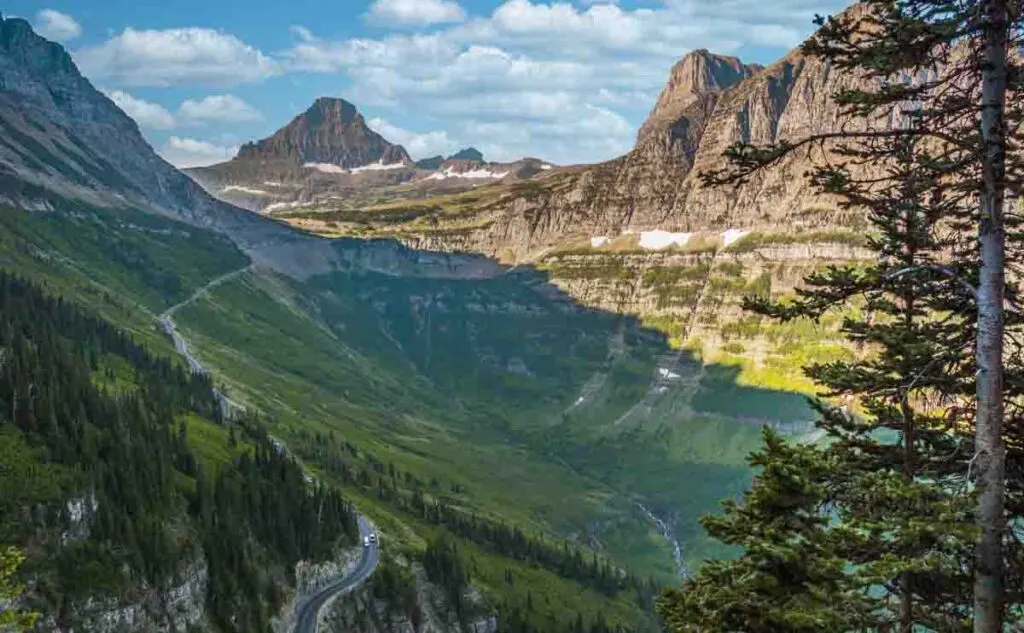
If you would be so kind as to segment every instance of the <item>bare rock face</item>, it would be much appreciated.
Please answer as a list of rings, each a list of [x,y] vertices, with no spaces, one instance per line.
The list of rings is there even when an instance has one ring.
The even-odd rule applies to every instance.
[[[384,165],[410,164],[412,161],[403,147],[392,144],[371,129],[354,105],[342,99],[321,97],[309,108],[271,136],[255,143],[249,143],[241,147],[235,161],[271,161],[282,160],[301,164],[310,163],[332,164],[344,169],[358,168],[376,163]]]
[[[821,197],[807,185],[805,174],[821,156],[820,151],[796,152],[737,187],[704,185],[699,175],[723,166],[722,153],[733,143],[741,141],[765,144],[834,129],[844,120],[832,97],[837,91],[862,81],[848,73],[831,72],[830,64],[795,51],[767,69],[742,64],[739,60],[698,51],[689,54],[676,65],[649,119],[642,125],[635,148],[623,157],[573,172],[557,174],[526,192],[507,194],[493,210],[487,230],[474,236],[477,249],[487,253],[510,252],[520,259],[572,238],[657,229],[688,232],[744,229],[771,230],[793,226],[811,229],[842,224],[847,220],[832,201]]]
[[[662,91],[654,108],[638,133],[637,145],[641,145],[650,137],[665,131],[684,115],[689,107],[704,95],[721,92],[761,70],[760,65],[745,65],[737,58],[712,54],[704,48],[687,54],[672,68],[668,82]]]

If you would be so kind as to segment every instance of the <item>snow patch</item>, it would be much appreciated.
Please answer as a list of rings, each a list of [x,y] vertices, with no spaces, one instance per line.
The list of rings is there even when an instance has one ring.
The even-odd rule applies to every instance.
[[[262,208],[262,211],[268,213],[284,209],[297,208],[307,206],[315,206],[298,202],[277,202],[279,203],[274,203]]]
[[[539,168],[544,171],[552,170],[554,166],[547,164],[542,164]]]
[[[272,195],[268,192],[263,190],[237,185],[231,185],[223,188],[220,192],[225,193],[234,191],[260,196],[265,196]]]
[[[323,173],[333,174],[337,174],[339,175],[347,173],[347,170],[338,165],[329,163],[305,163],[302,167],[314,169]]]
[[[730,229],[722,233],[723,242],[726,247],[749,234],[749,231],[745,231],[733,229]]]
[[[427,176],[426,180],[444,180],[452,178],[475,179],[502,179],[509,175],[509,171],[501,172],[496,172],[481,168],[462,172],[456,172],[453,168],[449,167],[442,171]]]
[[[591,237],[590,240],[591,246],[594,248],[598,248],[608,243],[611,239],[607,236],[597,236],[595,237]]]
[[[290,186],[282,182],[274,181],[265,181],[262,183],[264,186],[275,187],[288,187]]]
[[[367,165],[351,169],[348,173],[355,174],[373,171],[384,171],[388,170],[401,169],[406,167],[406,164],[401,162],[397,163],[385,164],[382,158],[380,161]]]
[[[688,233],[674,233],[660,230],[641,232],[640,242],[640,246],[645,249],[652,250],[661,250],[674,244],[680,246],[685,246],[688,242],[692,234]]]

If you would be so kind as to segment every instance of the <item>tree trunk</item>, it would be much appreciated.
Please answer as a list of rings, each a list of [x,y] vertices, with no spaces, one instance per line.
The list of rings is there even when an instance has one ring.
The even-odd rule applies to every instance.
[[[983,4],[981,90],[981,130],[983,138],[983,186],[980,197],[980,213],[978,231],[981,264],[978,293],[976,450],[977,454],[978,521],[982,536],[976,548],[974,595],[974,633],[1002,633],[1003,623],[1004,582],[1002,544],[1004,534],[1005,454],[1002,438],[1003,414],[1003,384],[1005,225],[1004,218],[1006,141],[1005,112],[1007,81],[1008,0],[986,0]]]

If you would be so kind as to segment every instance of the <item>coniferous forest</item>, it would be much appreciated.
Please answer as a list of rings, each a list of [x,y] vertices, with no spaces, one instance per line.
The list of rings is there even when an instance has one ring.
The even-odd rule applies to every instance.
[[[48,604],[30,605],[42,613],[66,614],[72,601],[94,592],[142,586],[159,587],[202,558],[208,571],[207,604],[212,619],[224,631],[265,631],[282,602],[285,584],[297,561],[325,558],[338,542],[356,543],[358,533],[354,512],[337,490],[309,486],[295,461],[279,452],[256,422],[238,424],[243,440],[230,462],[208,471],[189,446],[185,416],[197,416],[214,425],[219,415],[209,379],[150,354],[117,329],[17,277],[0,272],[0,420],[0,454],[4,455],[0,519],[4,542],[17,542],[43,568],[30,570],[40,578],[32,594]]]

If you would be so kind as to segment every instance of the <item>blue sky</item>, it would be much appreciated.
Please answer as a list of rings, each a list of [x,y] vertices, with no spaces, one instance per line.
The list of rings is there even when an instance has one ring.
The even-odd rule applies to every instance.
[[[528,155],[563,164],[601,161],[626,152],[676,60],[692,49],[701,47],[765,64],[773,62],[810,33],[814,15],[843,9],[844,0],[389,0],[291,0],[287,3],[258,0],[178,0],[160,3],[131,0],[8,0],[4,13],[28,18],[41,34],[65,44],[86,76],[135,119],[156,150],[178,166],[208,164],[229,158],[241,142],[269,135],[320,96],[341,96],[355,103],[378,132],[406,146],[415,159],[476,145],[490,160],[510,160]]]

